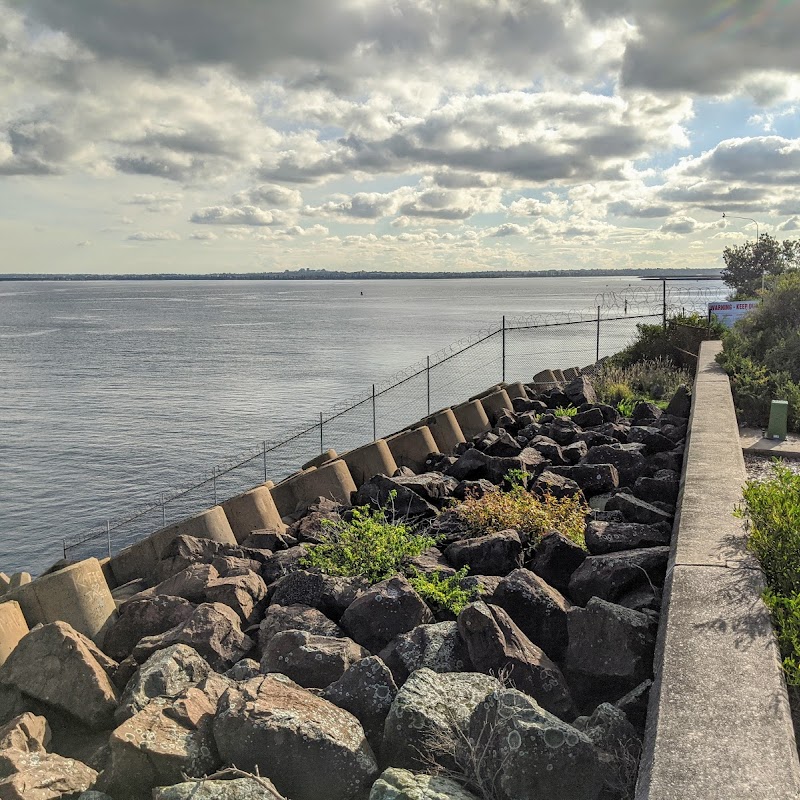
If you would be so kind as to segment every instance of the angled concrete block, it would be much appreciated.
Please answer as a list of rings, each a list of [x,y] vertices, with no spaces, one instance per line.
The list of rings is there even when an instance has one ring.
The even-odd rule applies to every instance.
[[[0,667],[4,663],[19,641],[28,633],[29,628],[18,602],[9,600],[0,603]]]
[[[406,466],[416,473],[424,472],[425,462],[430,454],[439,451],[430,430],[426,425],[415,429],[402,431],[386,438],[386,441],[398,467]]]
[[[450,455],[458,444],[465,441],[465,436],[453,410],[447,408],[432,415],[421,421],[421,425],[427,425],[433,437],[439,452]]]
[[[508,394],[503,388],[480,399],[486,412],[488,418],[492,424],[501,413],[506,410],[513,412],[513,404]]]
[[[282,520],[269,489],[265,486],[258,486],[226,501],[221,504],[233,534],[237,542],[242,542],[255,530],[271,530],[282,533],[287,529]]]
[[[480,400],[473,400],[453,407],[453,412],[465,438],[468,440],[491,429],[491,425],[483,405]]]
[[[380,474],[392,477],[398,466],[386,441],[382,438],[352,450],[344,454],[341,458],[348,466],[354,483],[357,488],[374,476]]]

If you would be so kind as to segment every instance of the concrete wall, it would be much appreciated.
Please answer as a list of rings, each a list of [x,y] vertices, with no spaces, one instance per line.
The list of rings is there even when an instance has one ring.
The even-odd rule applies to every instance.
[[[655,682],[651,695],[644,749],[635,800],[796,800],[800,795],[800,769],[780,660],[767,609],[759,597],[763,589],[762,571],[746,549],[746,536],[741,521],[732,516],[746,476],[728,378],[713,359],[722,347],[719,342],[704,342],[700,349],[680,498],[665,589],[657,649]]]
[[[5,601],[0,604],[0,667],[4,663],[19,641],[28,633],[29,629],[20,607],[16,601]]]

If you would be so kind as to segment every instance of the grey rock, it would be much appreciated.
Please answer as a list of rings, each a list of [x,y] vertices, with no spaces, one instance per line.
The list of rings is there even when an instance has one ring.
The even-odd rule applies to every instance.
[[[476,796],[464,788],[458,783],[446,777],[430,775],[392,767],[384,771],[371,789],[369,800],[479,800]]]
[[[478,751],[485,753],[484,774],[498,774],[495,788],[498,798],[504,800],[597,800],[603,787],[604,777],[598,750],[586,735],[544,710],[531,698],[515,689],[499,689],[487,697],[475,710],[469,723],[469,737]]]
[[[472,663],[477,671],[494,674],[507,673],[509,680],[522,691],[534,698],[542,707],[564,719],[573,719],[577,713],[565,679],[560,670],[541,649],[531,642],[503,609],[478,602],[469,605],[460,613],[458,619],[459,633],[467,645]]]
[[[567,537],[557,532],[553,532],[543,535],[535,547],[533,563],[530,569],[550,585],[562,593],[567,591],[572,574],[583,562],[587,555],[586,551],[577,544]]]
[[[677,501],[679,492],[679,477],[677,473],[671,470],[658,470],[653,477],[643,476],[637,479],[632,490],[633,495],[642,500],[649,503],[660,501],[675,505]]]
[[[260,775],[268,777],[282,794],[294,800],[348,800],[362,796],[378,775],[377,763],[358,720],[348,712],[298,686],[283,675],[276,674],[250,680],[226,692],[221,699],[213,725],[216,745],[223,760],[249,772],[258,768]]]
[[[457,570],[467,565],[472,573],[484,575],[505,575],[520,563],[522,544],[518,533],[512,529],[462,540],[449,545],[445,551],[446,558]]]
[[[243,624],[250,625],[259,622],[266,604],[267,592],[267,586],[259,574],[247,569],[243,574],[233,575],[218,578],[209,582],[206,589],[206,599],[212,603],[221,603],[233,609],[239,616]]]
[[[411,518],[436,516],[438,509],[409,487],[400,482],[403,478],[392,478],[382,475],[376,475],[359,488],[354,498],[354,504],[358,506],[369,506],[380,509],[392,509],[395,516]],[[390,496],[392,492],[396,493],[393,502]]]
[[[586,403],[593,404],[597,403],[597,396],[590,380],[586,375],[579,375],[568,383],[563,389],[563,393],[565,394],[572,405],[579,406]]]
[[[467,647],[459,635],[456,621],[445,621],[440,623],[418,625],[410,631],[401,634],[394,638],[379,654],[392,673],[397,685],[402,685],[411,673],[424,667],[440,673],[471,671],[472,667]]]
[[[300,544],[279,552],[275,553],[262,565],[261,574],[265,582],[269,586],[282,577],[292,572],[301,568],[301,564],[308,554],[308,550],[307,546]]]
[[[433,614],[405,577],[399,575],[374,585],[350,604],[342,618],[342,625],[354,640],[375,654],[379,653],[395,636],[410,630],[420,624],[433,622]]]
[[[197,684],[211,674],[212,670],[208,663],[193,649],[183,644],[177,644],[153,654],[138,670],[126,687],[121,697],[114,716],[115,723],[119,725],[139,712],[155,697],[175,698],[189,687]]]
[[[658,586],[663,585],[669,554],[669,546],[652,547],[588,556],[581,565],[573,574],[568,593],[575,603],[585,605],[593,596],[612,602],[628,592],[641,587],[651,585]]]
[[[666,414],[685,419],[689,419],[691,408],[691,398],[688,389],[685,385],[679,386],[669,403],[665,412]]]
[[[586,442],[583,441],[576,438],[576,440],[570,444],[562,448],[562,454],[567,465],[574,465],[580,462],[587,454],[589,449]]]
[[[654,525],[646,525],[626,522],[618,523],[610,522],[590,521],[587,525],[585,535],[587,550],[593,555],[597,555],[649,547],[669,545],[671,538],[671,532],[668,525],[661,523]]]
[[[570,466],[554,467],[550,468],[551,473],[571,480],[578,485],[587,497],[611,491],[619,487],[619,474],[616,468],[610,464],[578,464]]]
[[[381,751],[385,721],[398,690],[391,672],[384,662],[377,656],[371,656],[358,661],[348,668],[338,680],[326,687],[320,696],[354,715],[363,727],[367,738],[375,754]]]
[[[646,459],[640,450],[641,446],[631,446],[603,444],[591,447],[588,451],[586,456],[581,459],[581,464],[609,464],[614,466],[618,473],[621,486],[632,486],[636,479],[643,473],[646,463]]]
[[[570,497],[581,494],[581,487],[573,480],[545,469],[536,479],[532,487],[532,491],[541,496],[549,496],[558,499]]]
[[[246,681],[261,674],[259,662],[250,658],[245,658],[238,662],[232,667],[224,673],[224,677],[234,681]]]
[[[153,800],[286,800],[278,792],[267,778],[240,777],[229,780],[205,780],[201,782],[185,782],[166,787],[158,787],[153,790]]]
[[[369,656],[369,652],[349,638],[336,638],[311,634],[305,631],[293,630],[285,630],[273,636],[266,647],[261,662],[261,672],[266,673],[282,673],[304,688],[325,688],[338,679],[356,662]]]
[[[258,636],[259,648],[263,653],[269,642],[276,634],[286,630],[301,630],[314,634],[341,638],[345,635],[341,628],[317,609],[303,604],[282,605],[269,605],[264,619],[260,624]]]
[[[650,525],[664,522],[671,525],[673,514],[653,504],[644,501],[626,492],[622,492],[611,497],[606,505],[606,510],[619,510],[628,522],[632,522]]]
[[[418,769],[427,767],[422,754],[431,752],[431,739],[453,744],[452,751],[460,737],[459,732],[465,732],[474,709],[502,685],[494,677],[473,673],[436,673],[429,669],[423,668],[413,672],[398,693],[387,716],[384,730],[383,761],[395,767]],[[445,752],[439,758],[441,766],[454,770],[459,769],[451,754]]]
[[[448,562],[441,551],[438,547],[430,547],[418,556],[407,558],[406,565],[413,570],[423,575],[430,576],[437,574],[444,578],[454,575],[456,571]]]
[[[627,441],[631,443],[642,443],[645,447],[645,454],[650,455],[659,452],[665,452],[670,451],[674,448],[675,444],[672,440],[661,433],[657,428],[648,426],[632,426],[629,431]]]
[[[334,621],[338,621],[348,607],[369,585],[366,580],[356,577],[352,578],[328,575],[304,570],[297,570],[279,579],[272,585],[271,604],[288,606],[299,604],[315,607]]]
[[[210,564],[203,563],[191,564],[184,569],[167,578],[152,589],[153,595],[164,595],[183,598],[198,605],[206,600],[205,591],[210,582],[216,580],[219,576],[218,570]]]

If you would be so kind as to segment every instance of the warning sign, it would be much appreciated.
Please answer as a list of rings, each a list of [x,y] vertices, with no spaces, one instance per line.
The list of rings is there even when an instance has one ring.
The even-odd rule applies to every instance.
[[[709,315],[713,315],[722,323],[727,327],[732,327],[734,323],[745,316],[751,311],[758,306],[760,300],[743,300],[741,301],[727,301],[713,302],[708,304],[708,309]]]

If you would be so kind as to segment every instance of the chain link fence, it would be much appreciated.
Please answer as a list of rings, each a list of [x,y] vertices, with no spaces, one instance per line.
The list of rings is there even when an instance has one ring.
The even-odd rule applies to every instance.
[[[339,455],[376,438],[384,437],[438,410],[457,404],[500,381],[526,382],[543,369],[583,367],[622,350],[632,341],[639,323],[663,323],[677,313],[696,311],[705,313],[707,303],[719,294],[705,289],[675,290],[666,285],[598,296],[593,310],[536,316],[503,318],[496,327],[482,330],[427,357],[358,395],[334,406],[277,441],[262,441],[249,451],[212,468],[209,473],[180,488],[165,491],[151,503],[78,538],[63,541],[63,556],[73,560],[113,553],[160,528],[180,521],[268,480],[278,482],[327,449],[335,449]]]

